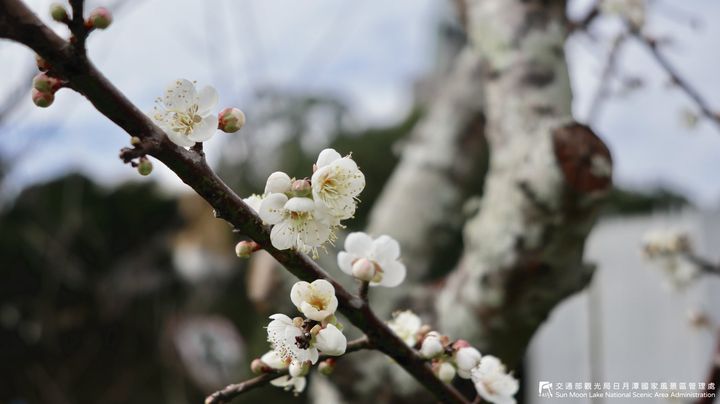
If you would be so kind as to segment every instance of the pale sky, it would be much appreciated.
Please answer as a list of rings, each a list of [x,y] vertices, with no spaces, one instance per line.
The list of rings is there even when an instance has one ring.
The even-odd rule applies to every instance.
[[[169,81],[181,77],[212,85],[220,92],[221,106],[248,107],[242,104],[251,102],[253,90],[267,86],[337,96],[348,102],[357,121],[372,126],[389,124],[403,118],[412,104],[412,84],[433,68],[438,17],[447,12],[448,0],[370,0],[359,2],[332,0],[299,1],[295,0],[127,0],[109,30],[94,33],[89,42],[89,54],[102,71],[139,107],[147,111]],[[644,78],[645,88],[608,102],[595,126],[613,152],[616,181],[620,186],[646,188],[661,184],[684,194],[703,207],[716,206],[720,196],[720,181],[715,180],[720,168],[720,131],[704,120],[691,131],[683,124],[682,111],[695,106],[680,91],[667,88],[665,76],[641,46],[630,45],[622,55],[621,71]],[[0,153],[16,159],[5,192],[13,193],[30,183],[45,180],[76,168],[90,173],[96,178],[111,183],[129,179],[140,180],[134,170],[117,160],[117,151],[128,144],[128,137],[74,93],[62,89],[49,109],[34,108],[28,95],[12,116],[0,128]],[[675,41],[666,51],[682,73],[704,94],[712,106],[720,107],[717,41],[720,37],[720,25],[710,23],[720,15],[720,3],[712,0],[656,1],[647,29],[649,33],[670,35]],[[598,29],[599,45],[582,38],[572,38],[567,47],[573,84],[576,118],[584,121],[604,64],[603,52],[617,25],[609,21]],[[0,41],[0,72],[6,80],[0,81],[0,96],[7,93],[32,65],[32,53],[15,44]],[[184,185],[158,163],[152,176],[170,189],[183,189]],[[224,144],[219,134],[207,144],[208,155],[215,157]],[[50,0],[27,1],[46,20]],[[685,21],[685,14],[701,19],[701,28],[692,30]],[[582,8],[584,0],[574,2],[571,12]],[[88,0],[88,7],[107,3]],[[61,32],[61,24],[49,22]]]

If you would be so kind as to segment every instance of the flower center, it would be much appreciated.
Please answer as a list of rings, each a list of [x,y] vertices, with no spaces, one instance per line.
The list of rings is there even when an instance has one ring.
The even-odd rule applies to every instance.
[[[172,120],[172,127],[173,131],[187,135],[193,132],[194,126],[202,121],[202,117],[197,114],[198,109],[198,105],[193,105],[185,112],[174,112]]]
[[[319,296],[312,294],[307,302],[307,303],[319,310],[321,310],[325,309],[326,305],[326,300]]]

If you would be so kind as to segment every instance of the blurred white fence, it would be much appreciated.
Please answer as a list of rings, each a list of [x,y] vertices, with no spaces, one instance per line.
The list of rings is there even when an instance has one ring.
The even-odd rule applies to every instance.
[[[597,271],[590,289],[571,298],[558,307],[535,336],[528,353],[528,364],[526,377],[526,403],[649,403],[688,402],[692,400],[654,397],[655,392],[671,394],[673,382],[677,391],[682,391],[680,383],[686,383],[687,393],[691,383],[704,382],[711,361],[716,333],[710,329],[693,327],[688,319],[691,311],[706,312],[714,328],[720,324],[720,276],[705,276],[684,292],[673,291],[666,284],[663,272],[643,259],[640,250],[642,238],[646,231],[663,227],[678,228],[688,231],[699,254],[714,261],[720,259],[720,213],[699,213],[695,211],[684,211],[679,213],[604,220],[595,227],[587,243],[586,260],[597,263]],[[579,393],[616,392],[652,393],[653,397],[647,399],[595,397],[579,398],[568,394],[574,391]],[[550,382],[552,398],[545,387],[543,394],[547,397],[540,397],[540,382]],[[595,390],[595,383],[602,384],[601,390]],[[633,390],[633,383],[639,383],[640,388]],[[642,383],[648,383],[647,390],[642,390]],[[586,390],[586,383],[591,383],[591,390]],[[629,382],[630,390],[622,389]],[[665,390],[662,383],[668,383]],[[652,383],[657,383],[655,391]]]

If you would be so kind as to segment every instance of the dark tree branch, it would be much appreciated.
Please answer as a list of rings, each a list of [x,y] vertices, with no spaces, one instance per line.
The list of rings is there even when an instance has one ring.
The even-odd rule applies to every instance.
[[[350,293],[307,256],[292,250],[276,250],[270,242],[269,229],[253,211],[211,170],[202,154],[181,148],[170,141],[161,129],[124,96],[87,58],[73,51],[74,47],[53,32],[20,0],[0,0],[0,38],[7,38],[28,46],[50,63],[54,71],[67,81],[69,87],[84,95],[98,110],[132,136],[136,136],[153,147],[151,154],[175,172],[182,181],[192,188],[215,209],[216,216],[225,220],[258,243],[289,271],[299,279],[307,281],[326,279],[334,285],[339,303],[339,311],[347,317],[350,322],[364,332],[375,347],[393,359],[440,400],[447,403],[467,403],[466,399],[454,388],[439,380],[425,360],[394,334],[381,319],[377,317],[366,302]]]
[[[204,404],[215,404],[228,403],[238,396],[252,389],[263,386],[276,379],[287,374],[287,369],[270,372],[248,380],[235,384],[231,384],[207,397]],[[352,341],[349,341],[347,345],[346,354],[366,349],[372,349],[373,347],[367,337],[362,337]],[[334,358],[326,355],[321,355],[319,360]]]
[[[235,384],[228,385],[224,388],[213,393],[205,399],[205,404],[214,404],[227,403],[231,401],[236,397],[244,393],[259,387],[265,386],[272,381],[287,374],[288,372],[286,368],[281,371],[275,371],[263,374],[254,378]]]

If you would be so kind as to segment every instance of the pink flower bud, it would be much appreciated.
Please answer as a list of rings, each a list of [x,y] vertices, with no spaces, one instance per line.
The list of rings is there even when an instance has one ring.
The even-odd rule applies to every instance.
[[[312,190],[312,186],[309,180],[305,179],[296,180],[292,183],[291,190],[297,196],[306,196],[310,195]]]
[[[356,278],[367,282],[371,281],[375,277],[375,273],[376,269],[373,262],[365,258],[360,258],[353,263],[352,268],[352,275]]]
[[[50,6],[50,14],[52,19],[58,22],[64,22],[68,20],[68,15],[67,11],[63,5],[58,3],[52,3]]]
[[[335,359],[331,358],[328,359],[323,361],[318,364],[318,371],[322,374],[326,375],[330,375],[334,371],[335,365]]]
[[[240,241],[235,248],[236,255],[240,258],[249,258],[251,254],[259,249],[259,245],[253,241]]]
[[[257,358],[251,362],[251,369],[252,373],[257,374],[265,373],[272,369],[270,369],[270,367],[261,360]]]
[[[467,341],[462,339],[458,339],[458,340],[454,342],[452,346],[454,350],[458,350],[462,348],[471,347],[471,344]]]
[[[31,93],[32,99],[36,106],[43,108],[45,108],[49,106],[53,103],[54,99],[54,94],[51,92],[42,92],[34,88],[33,88]]]
[[[219,113],[218,118],[218,128],[223,131],[227,133],[233,133],[239,131],[244,125],[246,120],[245,115],[240,109],[234,108],[226,108]]]
[[[44,73],[38,73],[33,79],[33,88],[34,88],[41,92],[55,92],[59,88],[60,84],[59,80],[55,78],[51,77]]]
[[[89,25],[93,28],[100,29],[104,29],[108,27],[112,22],[112,15],[109,10],[103,7],[100,7],[93,10],[90,15],[88,19]]]

